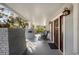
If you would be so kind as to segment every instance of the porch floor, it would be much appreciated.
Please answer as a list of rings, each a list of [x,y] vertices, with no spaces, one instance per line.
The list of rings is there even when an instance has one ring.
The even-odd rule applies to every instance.
[[[36,39],[32,40],[34,39],[29,39],[32,43],[36,45],[35,49],[33,50],[32,48],[32,52],[27,52],[27,55],[61,55],[60,51],[57,49],[50,49],[49,45],[47,44],[51,42],[50,41],[46,41],[41,39],[40,40]]]

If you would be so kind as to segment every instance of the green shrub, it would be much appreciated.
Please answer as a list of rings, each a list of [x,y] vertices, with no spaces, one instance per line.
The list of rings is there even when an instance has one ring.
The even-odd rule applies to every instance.
[[[44,26],[37,26],[36,29],[36,33],[41,33],[45,31]]]

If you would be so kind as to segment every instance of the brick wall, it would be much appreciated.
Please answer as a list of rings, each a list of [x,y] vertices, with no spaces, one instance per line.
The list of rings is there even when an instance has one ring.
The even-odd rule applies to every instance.
[[[23,29],[9,29],[8,32],[9,38],[8,36],[9,40],[9,54],[14,55],[19,55],[24,54],[22,53],[26,50],[26,46],[25,35],[25,30]]]
[[[8,54],[13,55],[21,55],[24,51],[26,48],[25,35],[25,30],[21,29],[10,29],[4,28],[0,28],[0,55],[10,55]]]
[[[5,55],[9,54],[9,50],[8,37],[8,29],[6,28],[0,28],[0,55]]]

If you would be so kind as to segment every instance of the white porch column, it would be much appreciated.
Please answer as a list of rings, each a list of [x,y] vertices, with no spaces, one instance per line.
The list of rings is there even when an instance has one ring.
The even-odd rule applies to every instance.
[[[78,34],[77,36],[78,32],[78,16],[79,18],[78,14],[79,10],[78,9],[78,4],[73,4],[73,52],[74,54],[78,54],[78,45],[77,47],[78,41],[77,43],[78,39]]]

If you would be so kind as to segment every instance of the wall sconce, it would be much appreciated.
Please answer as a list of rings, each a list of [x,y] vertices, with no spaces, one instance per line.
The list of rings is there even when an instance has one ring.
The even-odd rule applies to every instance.
[[[65,9],[64,7],[63,16],[66,16],[70,14],[70,10],[66,7]]]

